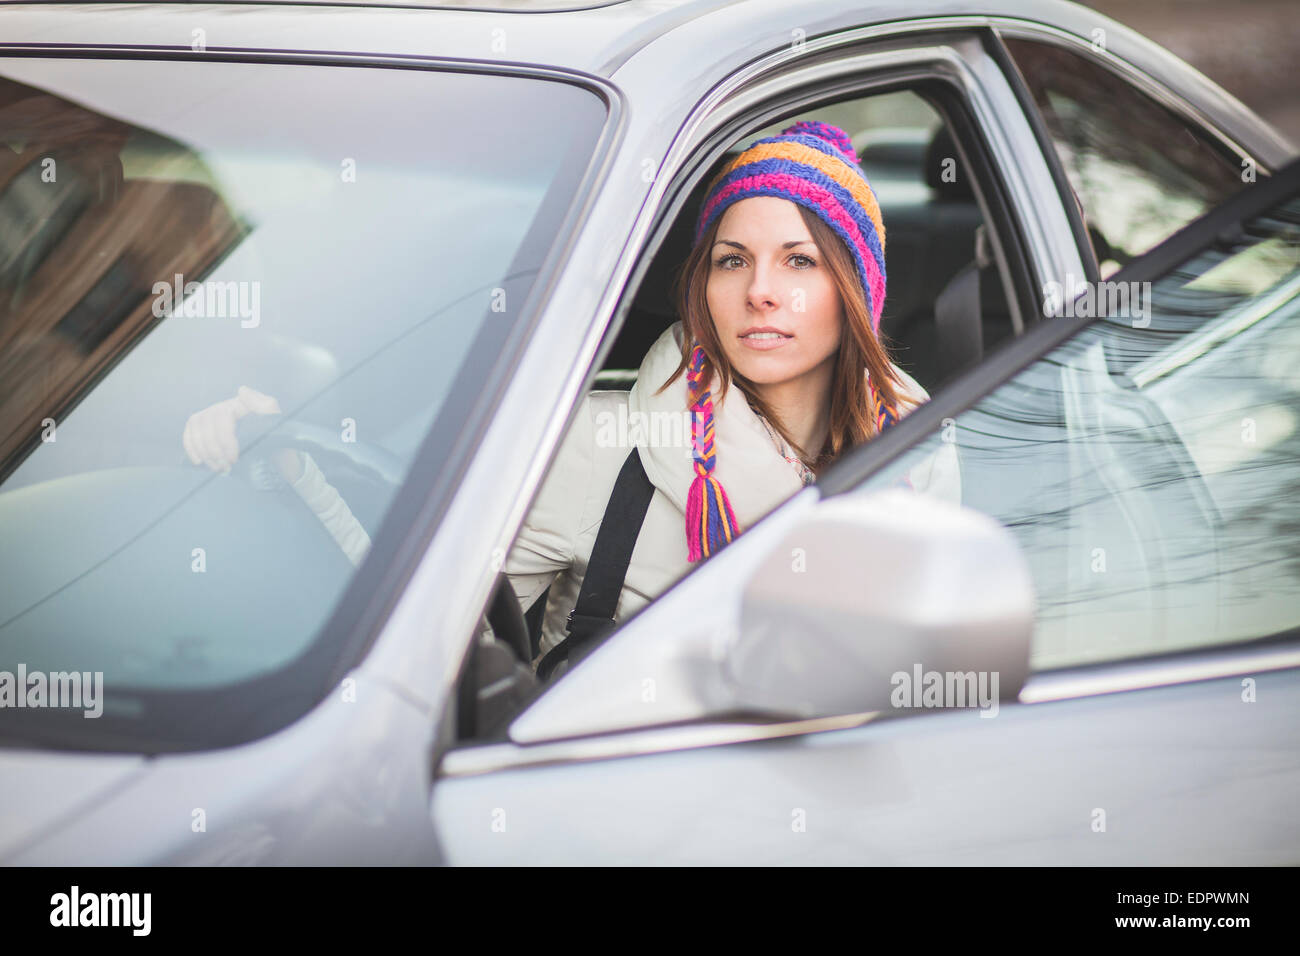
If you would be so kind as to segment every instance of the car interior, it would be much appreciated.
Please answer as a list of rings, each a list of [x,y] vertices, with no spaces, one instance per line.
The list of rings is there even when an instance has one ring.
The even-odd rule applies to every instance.
[[[933,396],[947,382],[978,363],[993,349],[1024,331],[1021,316],[1009,306],[1006,291],[1011,285],[990,251],[984,216],[949,125],[929,99],[912,90],[901,90],[809,110],[740,137],[697,182],[648,263],[594,380],[593,389],[630,389],[645,352],[678,317],[673,295],[675,277],[690,251],[695,218],[714,175],[754,139],[778,133],[796,119],[821,119],[848,131],[881,207],[886,229],[888,288],[880,329],[892,359]],[[498,574],[477,642],[461,682],[458,708],[461,740],[480,739],[500,731],[539,689],[527,662],[538,658],[541,623],[548,596],[546,592],[522,615],[505,574]]]

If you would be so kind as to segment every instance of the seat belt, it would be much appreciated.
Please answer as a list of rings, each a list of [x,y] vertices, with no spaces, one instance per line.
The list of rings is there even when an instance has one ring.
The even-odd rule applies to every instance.
[[[604,636],[616,626],[615,613],[631,557],[655,489],[645,472],[638,450],[634,448],[625,461],[617,478],[600,525],[575,607],[568,616],[566,627],[568,636],[549,651],[539,664],[537,671],[538,678],[545,681],[562,661],[573,663],[596,646]]]

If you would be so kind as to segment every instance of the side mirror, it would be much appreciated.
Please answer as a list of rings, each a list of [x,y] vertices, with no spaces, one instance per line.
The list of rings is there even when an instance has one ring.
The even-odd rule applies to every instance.
[[[824,501],[766,557],[746,584],[741,599],[739,638],[724,662],[740,709],[802,717],[814,717],[925,706],[993,706],[999,698],[1015,698],[1028,675],[1036,600],[1029,570],[1013,535],[992,519],[974,510],[900,489],[865,496],[845,495]]]
[[[1014,698],[1027,677],[1036,601],[1028,568],[1012,535],[988,516],[938,498],[900,489],[865,495],[849,494],[822,501],[810,486],[635,616],[541,696],[509,726],[509,739],[522,744],[746,715],[781,719],[845,715],[925,703],[924,688],[900,687],[896,675],[913,684],[936,672],[945,681],[968,675],[989,677],[997,675],[996,698]]]

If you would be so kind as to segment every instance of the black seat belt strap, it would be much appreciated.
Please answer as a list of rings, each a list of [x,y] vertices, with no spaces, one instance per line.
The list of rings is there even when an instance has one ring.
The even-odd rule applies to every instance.
[[[600,525],[575,607],[569,616],[566,628],[568,635],[543,658],[537,669],[538,677],[545,681],[562,660],[575,661],[579,653],[587,651],[600,642],[596,639],[616,627],[615,613],[633,551],[654,492],[654,487],[645,472],[638,450],[634,448],[625,461],[617,478]]]

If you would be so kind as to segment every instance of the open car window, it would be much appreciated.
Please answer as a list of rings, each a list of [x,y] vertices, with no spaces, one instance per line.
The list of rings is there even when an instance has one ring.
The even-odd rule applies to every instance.
[[[1268,638],[1300,627],[1300,528],[1294,503],[1300,491],[1300,167],[1292,166],[1265,187],[1269,205],[1226,221],[1219,209],[1112,279],[1089,287],[1072,308],[1104,314],[871,476],[856,491],[863,494],[901,482],[911,468],[945,444],[953,446],[960,460],[962,502],[993,516],[1016,535],[1032,569],[1039,605],[1032,664],[1037,670]],[[1249,190],[1233,203],[1251,206]]]
[[[819,120],[846,131],[884,214],[889,274],[881,331],[895,363],[933,394],[957,373],[1024,333],[1020,303],[1031,282],[1009,251],[1015,240],[1011,205],[1001,193],[998,169],[974,132],[966,101],[938,83],[918,83],[907,89],[864,90],[861,95],[787,113],[783,119],[736,134],[703,174],[698,176],[665,231],[627,305],[626,319],[610,344],[589,401],[592,419],[576,418],[564,440],[619,448],[622,463],[641,433],[645,448],[673,448],[675,454],[689,455],[689,418],[671,413],[641,421],[628,415],[613,392],[632,388],[648,349],[680,316],[674,284],[691,248],[694,223],[708,186],[724,166],[753,141],[777,134],[798,120]],[[506,569],[523,606],[534,666],[563,638],[588,566],[563,553],[567,539],[550,531],[576,499],[583,509],[583,528],[594,528],[605,511],[608,483],[585,499],[581,480],[567,484],[553,465],[506,560]],[[462,739],[481,738],[506,725],[518,709],[513,661],[501,636],[518,629],[491,601],[479,633],[495,632],[496,640],[476,640],[459,682],[459,726]],[[648,574],[634,565],[623,585],[636,599],[621,606],[620,626],[654,605],[687,576]],[[967,325],[961,338],[969,348],[941,350],[938,317],[941,300]],[[940,467],[929,478],[945,493],[953,493],[954,470]],[[548,685],[568,679],[563,668],[538,670]]]

